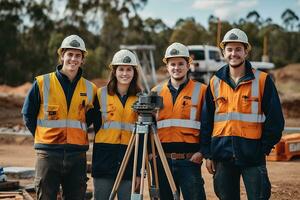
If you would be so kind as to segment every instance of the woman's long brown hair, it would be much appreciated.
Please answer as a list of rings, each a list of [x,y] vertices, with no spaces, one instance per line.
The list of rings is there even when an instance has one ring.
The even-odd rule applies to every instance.
[[[137,94],[138,93],[142,91],[142,90],[139,83],[139,75],[137,70],[136,67],[132,66],[134,71],[134,75],[133,78],[130,83],[127,93],[128,96],[136,96]],[[118,66],[112,66],[112,69],[110,73],[109,81],[107,85],[108,93],[110,95],[115,95],[117,91],[117,81],[118,83],[116,76],[116,70]]]

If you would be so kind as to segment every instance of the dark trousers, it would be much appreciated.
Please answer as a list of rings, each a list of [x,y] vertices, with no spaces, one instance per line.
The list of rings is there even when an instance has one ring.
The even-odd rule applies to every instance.
[[[214,176],[214,189],[216,194],[219,199],[224,200],[240,200],[240,177],[242,176],[246,191],[248,200],[267,200],[270,198],[271,190],[271,185],[268,176],[266,166],[264,165],[249,167],[243,167],[237,166],[232,162],[215,162],[216,172]]]
[[[206,198],[204,187],[204,181],[201,174],[201,165],[190,161],[186,159],[184,160],[175,160],[167,159],[173,177],[175,182],[178,193],[182,192],[183,198],[186,200],[205,200]],[[174,199],[170,186],[165,173],[160,159],[157,159],[158,175],[159,180],[160,200],[169,200]]]
[[[63,199],[68,200],[83,200],[85,195],[87,185],[86,166],[86,152],[59,152],[61,153],[55,152],[37,150],[36,166],[35,189],[36,189],[37,199],[42,200],[56,200],[61,185],[63,193],[62,195]]]

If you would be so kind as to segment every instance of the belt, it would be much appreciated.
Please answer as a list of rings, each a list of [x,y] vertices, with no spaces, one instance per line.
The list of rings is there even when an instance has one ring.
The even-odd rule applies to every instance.
[[[174,160],[179,160],[190,159],[193,155],[195,153],[165,153],[166,157],[171,159]]]

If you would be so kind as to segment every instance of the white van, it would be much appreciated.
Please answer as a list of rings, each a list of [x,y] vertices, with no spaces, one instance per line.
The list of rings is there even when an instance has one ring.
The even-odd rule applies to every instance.
[[[190,55],[193,59],[193,63],[191,64],[190,75],[192,78],[207,83],[212,75],[223,66],[226,64],[226,63],[220,50],[218,47],[206,45],[190,45],[186,47],[188,47]],[[253,62],[251,61],[252,66],[255,68],[265,71],[275,68],[273,63],[265,62]]]

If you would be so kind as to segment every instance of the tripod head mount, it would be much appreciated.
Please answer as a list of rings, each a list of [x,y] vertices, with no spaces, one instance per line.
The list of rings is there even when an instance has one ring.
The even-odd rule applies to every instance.
[[[156,93],[158,92],[152,91],[149,93],[142,92],[138,94],[138,99],[132,106],[133,110],[138,113],[139,118],[138,119],[139,122],[152,122],[152,114],[163,107],[163,98]]]

